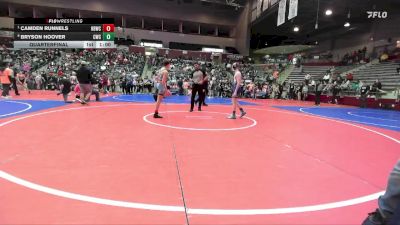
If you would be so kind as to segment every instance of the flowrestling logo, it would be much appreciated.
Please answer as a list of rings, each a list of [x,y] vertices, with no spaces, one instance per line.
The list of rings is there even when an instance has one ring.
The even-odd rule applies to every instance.
[[[387,11],[367,11],[368,17],[369,18],[378,18],[383,19],[388,17],[388,15]]]

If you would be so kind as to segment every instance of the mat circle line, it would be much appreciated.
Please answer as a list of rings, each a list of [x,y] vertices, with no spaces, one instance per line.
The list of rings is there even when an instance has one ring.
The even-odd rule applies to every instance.
[[[352,122],[364,124],[368,125],[372,125],[384,127],[400,128],[399,126],[395,126],[389,125],[381,124],[366,122],[355,120],[351,120],[347,119],[337,118],[326,116],[321,115],[305,111],[305,110],[314,109],[316,108],[300,108],[299,111],[306,114],[312,115],[318,117],[326,118],[330,118],[335,119],[341,121]]]
[[[3,101],[1,102],[15,103],[29,106],[24,109],[19,111],[18,111],[6,114],[0,114],[0,118],[3,117],[4,117],[17,114],[24,112],[32,108],[32,105],[28,103],[15,101]]]
[[[251,121],[252,121],[252,124],[247,126],[235,128],[197,128],[181,127],[169,125],[161,124],[153,122],[148,119],[148,117],[153,115],[153,113],[151,113],[144,116],[143,119],[146,122],[153,125],[164,127],[175,129],[185,130],[196,131],[230,131],[247,129],[253,127],[257,125],[257,121],[255,119],[248,117],[242,117]],[[187,111],[165,111],[163,112],[159,112],[162,113],[187,113]],[[227,113],[206,111],[205,111],[203,112],[206,113],[212,113],[217,114],[230,115]]]
[[[358,115],[351,111],[347,112],[348,115],[359,117],[364,118],[374,119],[387,121],[398,122],[400,123],[400,120],[395,120],[380,118],[376,117],[372,117],[368,116]]]

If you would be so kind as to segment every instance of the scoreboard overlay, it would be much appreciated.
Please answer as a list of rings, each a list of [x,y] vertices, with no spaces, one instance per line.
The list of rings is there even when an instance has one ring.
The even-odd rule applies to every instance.
[[[115,33],[114,18],[91,18],[69,19],[25,18],[15,18],[14,23],[14,48],[62,48],[99,49],[116,48],[114,43]]]

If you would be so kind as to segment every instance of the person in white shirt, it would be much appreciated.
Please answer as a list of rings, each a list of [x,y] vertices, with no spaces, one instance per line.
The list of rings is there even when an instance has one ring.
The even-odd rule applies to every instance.
[[[323,78],[324,83],[327,84],[328,84],[331,77],[329,73],[326,73]]]

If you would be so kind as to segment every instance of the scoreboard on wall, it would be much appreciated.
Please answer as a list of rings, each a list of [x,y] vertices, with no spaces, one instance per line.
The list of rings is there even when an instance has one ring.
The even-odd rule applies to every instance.
[[[91,49],[98,49],[115,48],[114,40],[115,36],[114,18],[91,18],[69,19],[53,18],[55,19],[35,18],[15,18],[14,23],[14,48],[20,49],[21,48],[68,48]]]

